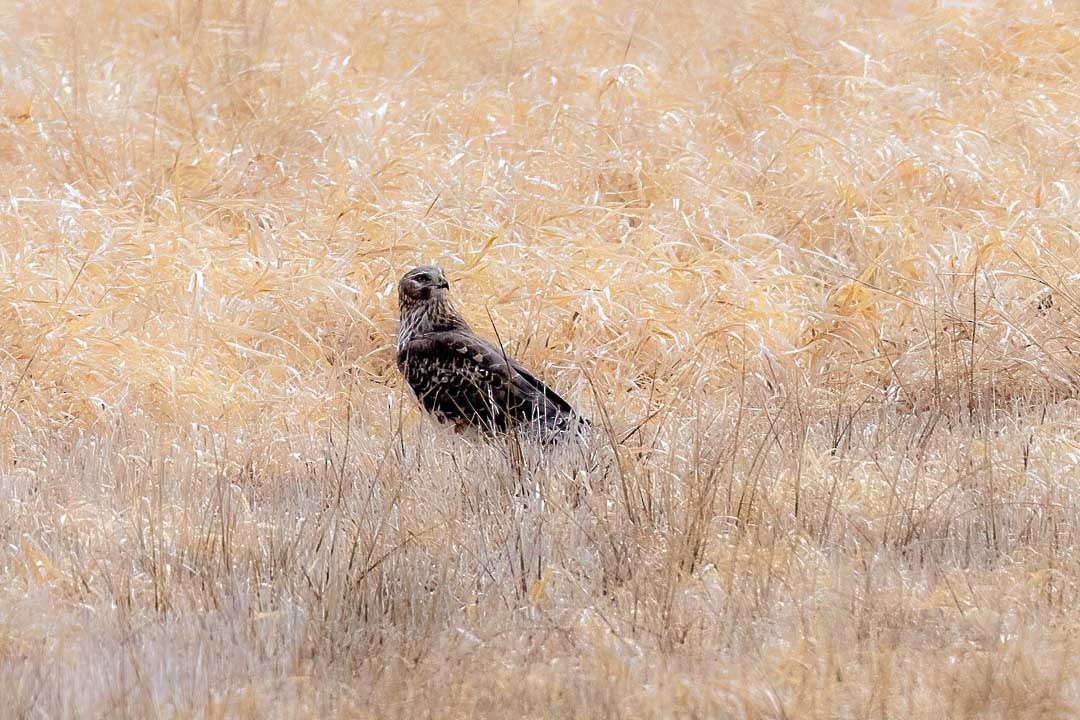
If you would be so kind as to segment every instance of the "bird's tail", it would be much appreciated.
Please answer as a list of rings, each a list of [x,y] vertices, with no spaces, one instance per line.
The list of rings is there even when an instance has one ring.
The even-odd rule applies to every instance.
[[[546,445],[581,439],[591,432],[592,424],[588,419],[574,412],[556,410],[552,412],[546,413],[539,418],[537,423],[541,442]]]

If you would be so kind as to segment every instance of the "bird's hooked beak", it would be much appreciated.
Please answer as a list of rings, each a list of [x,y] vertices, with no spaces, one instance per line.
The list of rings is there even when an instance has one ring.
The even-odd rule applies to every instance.
[[[449,289],[449,284],[445,277],[440,277],[437,282],[436,287],[442,289]]]

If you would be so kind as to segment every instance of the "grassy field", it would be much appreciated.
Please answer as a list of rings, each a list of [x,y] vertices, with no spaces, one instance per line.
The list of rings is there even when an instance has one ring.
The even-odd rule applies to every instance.
[[[0,6],[0,715],[5,717],[718,718],[1072,718],[1080,712],[1080,10],[1073,2],[531,2],[24,2]],[[454,434],[421,417],[393,367],[397,277],[420,261],[442,265],[463,314],[591,416],[599,432],[588,444],[520,464],[506,446]]]

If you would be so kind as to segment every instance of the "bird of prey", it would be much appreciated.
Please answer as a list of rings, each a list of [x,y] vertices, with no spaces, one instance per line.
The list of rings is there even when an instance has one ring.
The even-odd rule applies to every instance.
[[[547,445],[577,433],[586,422],[571,405],[498,347],[475,334],[448,299],[448,283],[441,269],[434,266],[420,266],[409,271],[400,280],[398,290],[400,321],[397,339],[397,365],[407,384],[423,408],[441,422],[451,423],[458,429],[473,427],[488,436],[519,429]]]

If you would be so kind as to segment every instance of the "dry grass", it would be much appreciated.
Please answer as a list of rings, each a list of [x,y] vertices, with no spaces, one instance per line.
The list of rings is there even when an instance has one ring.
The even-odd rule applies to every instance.
[[[1070,718],[1080,713],[1080,233],[1080,15],[1072,2],[599,2],[385,3],[298,2],[52,3],[25,1],[0,7],[0,711],[11,717],[403,717]],[[541,373],[603,427],[588,463],[572,452],[516,471],[506,453],[432,427],[403,395],[392,361],[396,276],[422,259],[444,265],[464,313]]]

